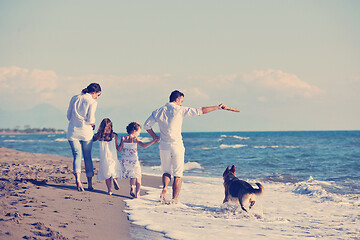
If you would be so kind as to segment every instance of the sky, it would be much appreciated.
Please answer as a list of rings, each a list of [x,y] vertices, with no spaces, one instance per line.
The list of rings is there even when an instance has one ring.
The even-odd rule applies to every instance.
[[[177,89],[185,94],[184,106],[196,107],[213,106],[222,103],[241,109],[240,113],[218,111],[184,120],[183,131],[281,131],[304,130],[360,130],[360,1],[343,0],[296,1],[280,0],[275,1],[207,0],[177,1],[160,0],[148,1],[93,1],[89,0],[65,1],[42,0],[34,1],[0,0],[0,109],[3,114],[0,128],[16,126],[17,120],[6,122],[8,112],[17,113],[18,118],[26,118],[23,113],[43,104],[56,108],[64,117],[49,127],[67,129],[66,112],[70,98],[94,81],[101,85],[102,93],[98,100],[96,119],[98,126],[103,117],[109,117],[118,131],[124,131],[127,124],[133,121],[143,124],[151,112],[167,102],[171,91]],[[31,126],[37,125],[29,119]]]

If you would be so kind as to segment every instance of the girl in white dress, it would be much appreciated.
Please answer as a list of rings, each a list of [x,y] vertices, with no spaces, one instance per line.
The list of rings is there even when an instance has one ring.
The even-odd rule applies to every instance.
[[[144,143],[137,138],[141,132],[141,126],[135,122],[131,122],[126,128],[127,132],[129,135],[121,138],[121,142],[117,150],[121,152],[121,157],[123,169],[123,174],[122,178],[130,178],[130,195],[136,198],[140,198],[141,178],[141,170],[140,163],[138,159],[137,145],[143,148],[146,148],[150,146],[154,143],[160,141],[160,139],[153,139],[153,141],[146,143]],[[136,193],[134,189],[136,185]]]
[[[101,181],[105,180],[108,190],[108,194],[112,196],[112,179],[114,183],[114,188],[118,191],[119,187],[117,179],[122,177],[122,170],[121,165],[118,159],[117,152],[117,134],[113,132],[113,129],[111,120],[107,118],[102,120],[97,133],[93,136],[93,141],[99,140],[99,156],[100,154],[99,170],[97,176],[97,180],[101,180]]]

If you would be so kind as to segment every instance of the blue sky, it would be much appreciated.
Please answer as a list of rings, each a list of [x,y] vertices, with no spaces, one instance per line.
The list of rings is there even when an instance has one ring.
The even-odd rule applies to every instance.
[[[64,114],[64,120],[51,127],[66,128],[67,122],[65,115],[69,99],[91,82],[99,82],[104,91],[98,101],[97,124],[105,117],[110,117],[121,132],[130,121],[143,123],[153,110],[167,102],[170,91],[177,89],[185,93],[184,105],[196,107],[216,105],[221,102],[241,109],[241,114],[220,111],[186,120],[183,131],[265,131],[288,130],[360,130],[360,24],[360,1],[163,1],[13,1],[1,0],[0,5],[0,84],[2,91],[0,98],[0,110],[22,112],[44,103],[52,105]]]

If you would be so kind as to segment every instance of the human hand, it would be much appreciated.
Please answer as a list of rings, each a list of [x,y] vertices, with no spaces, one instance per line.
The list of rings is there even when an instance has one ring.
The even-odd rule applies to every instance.
[[[224,104],[221,104],[217,107],[219,107],[219,109],[225,110],[229,110],[229,107],[228,106]]]
[[[240,112],[240,110],[236,108],[230,107],[228,107],[228,106],[224,104],[220,104],[218,107],[220,108],[218,109],[226,110],[234,112]]]

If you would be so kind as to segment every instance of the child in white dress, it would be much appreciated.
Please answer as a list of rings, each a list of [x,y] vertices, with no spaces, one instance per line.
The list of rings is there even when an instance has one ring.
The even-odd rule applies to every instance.
[[[130,195],[136,198],[140,198],[141,178],[141,170],[140,163],[138,159],[137,145],[143,148],[146,148],[150,146],[154,143],[160,141],[160,139],[154,139],[152,142],[144,143],[137,138],[141,132],[141,127],[137,122],[132,122],[126,127],[127,133],[130,135],[121,138],[121,142],[117,149],[121,152],[121,157],[123,168],[123,174],[122,178],[130,178]],[[136,192],[133,191],[136,185]]]
[[[117,134],[113,132],[113,129],[111,120],[107,118],[102,120],[97,133],[93,136],[93,141],[99,140],[99,156],[100,154],[99,170],[97,176],[97,180],[101,180],[101,181],[105,180],[108,190],[108,194],[112,196],[112,179],[114,183],[114,187],[117,191],[119,188],[119,184],[118,186],[117,178],[121,178],[122,172],[122,168],[117,155]]]

